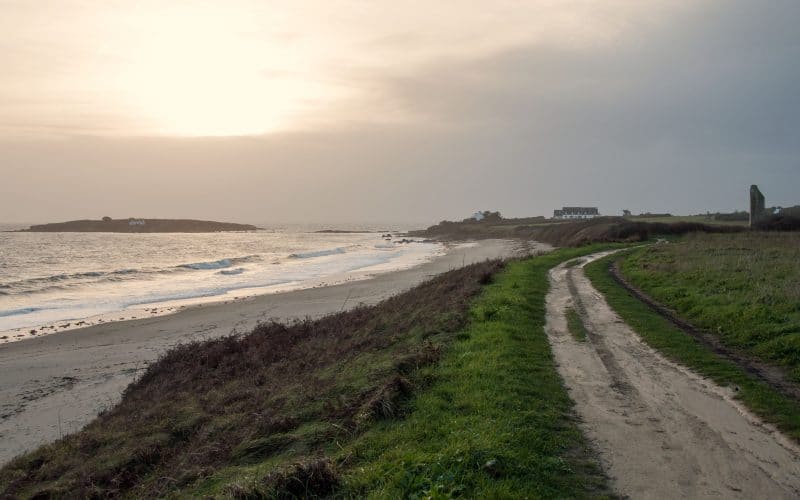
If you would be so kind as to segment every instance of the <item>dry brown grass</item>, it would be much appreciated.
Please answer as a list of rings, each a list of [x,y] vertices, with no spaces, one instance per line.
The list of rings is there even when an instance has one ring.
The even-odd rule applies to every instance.
[[[262,324],[249,334],[178,346],[148,368],[145,374],[125,391],[122,401],[80,432],[17,459],[0,470],[0,493],[9,496],[160,496],[197,487],[226,467],[246,466],[280,456],[283,463],[302,464],[280,470],[246,489],[231,483],[230,495],[295,493],[301,482],[307,494],[323,494],[335,479],[335,467],[323,466],[314,458],[323,447],[337,439],[351,437],[375,420],[401,415],[404,398],[414,389],[405,376],[419,367],[435,362],[443,348],[465,322],[469,301],[502,265],[497,262],[487,262],[452,271],[368,309],[363,307],[315,320],[286,325],[277,323]]]

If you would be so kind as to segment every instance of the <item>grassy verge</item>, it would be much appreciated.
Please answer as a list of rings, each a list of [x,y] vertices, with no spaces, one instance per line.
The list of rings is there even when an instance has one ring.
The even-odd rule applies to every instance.
[[[575,340],[582,342],[586,341],[587,337],[587,331],[583,322],[579,314],[574,308],[571,307],[566,310],[566,317],[568,329]]]
[[[142,498],[173,496],[284,496],[332,493],[338,482],[337,464],[329,459],[331,449],[357,435],[376,421],[395,418],[399,407],[414,389],[407,378],[421,368],[435,363],[468,321],[471,301],[502,265],[495,261],[465,267],[445,274],[370,308],[363,307],[317,319],[288,325],[265,323],[249,334],[178,346],[148,368],[143,377],[127,389],[120,403],[79,432],[27,454],[0,468],[0,497],[93,497],[124,496]]]
[[[720,358],[708,348],[670,323],[630,294],[612,279],[608,271],[608,267],[612,259],[620,257],[612,256],[587,265],[586,273],[596,288],[603,293],[611,306],[646,342],[670,358],[713,380],[720,385],[738,388],[737,397],[749,408],[767,421],[773,423],[793,439],[800,440],[800,403],[783,395],[764,382],[755,378],[733,362]]]
[[[665,216],[661,217],[657,216],[652,217],[642,216],[628,216],[624,219],[636,222],[669,223],[687,222],[714,225],[726,225],[747,227],[750,221],[746,218],[742,220],[726,220],[723,218],[717,218],[713,215],[690,215],[688,216]]]
[[[657,245],[636,251],[622,262],[622,271],[626,278],[658,301],[668,306],[695,325],[717,335],[724,344],[761,360],[782,366],[794,381],[800,382],[800,233],[768,233],[754,232],[728,235],[691,235],[668,245]]]
[[[601,496],[607,493],[604,477],[587,449],[587,445],[574,420],[571,401],[557,373],[550,347],[543,331],[545,320],[545,296],[548,290],[548,270],[562,261],[595,251],[597,246],[559,251],[543,256],[509,264],[493,283],[487,286],[472,308],[470,322],[441,362],[418,375],[428,381],[429,388],[409,402],[407,418],[402,421],[381,423],[361,436],[343,452],[350,467],[344,478],[344,491],[347,495],[383,498],[438,498],[462,495],[476,498],[523,497],[536,498]]]
[[[745,227],[740,225],[704,223],[678,220],[663,222],[649,222],[638,220],[630,220],[619,217],[599,217],[594,219],[565,221],[555,220],[538,221],[509,219],[498,222],[469,220],[460,222],[445,221],[421,231],[413,231],[409,234],[422,237],[436,237],[456,240],[490,238],[512,238],[531,239],[561,247],[577,247],[590,244],[614,242],[637,242],[649,240],[656,236],[675,236],[695,232],[718,233],[730,233],[746,231]]]
[[[503,266],[490,262],[452,271],[378,305],[291,325],[265,324],[248,334],[178,347],[150,367],[141,379],[126,390],[121,403],[79,432],[17,459],[0,469],[0,496],[21,497],[232,497],[236,498],[339,497],[411,498],[476,497],[582,497],[607,495],[606,482],[575,421],[570,399],[559,377],[544,331],[547,271],[561,261],[596,251],[598,246],[563,250]]]

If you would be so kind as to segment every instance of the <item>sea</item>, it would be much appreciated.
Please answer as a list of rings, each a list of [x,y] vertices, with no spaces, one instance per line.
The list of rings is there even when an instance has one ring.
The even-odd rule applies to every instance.
[[[250,232],[133,234],[111,233],[46,233],[0,232],[0,344],[105,322],[140,318],[170,313],[188,305],[245,298],[250,296],[335,284],[419,265],[443,254],[445,249],[440,243],[404,237],[396,230],[361,228],[364,232],[319,232],[313,227],[280,227]],[[17,229],[6,224],[0,230]]]

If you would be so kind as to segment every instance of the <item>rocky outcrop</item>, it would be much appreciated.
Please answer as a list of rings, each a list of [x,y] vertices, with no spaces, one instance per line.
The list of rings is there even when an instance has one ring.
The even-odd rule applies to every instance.
[[[255,225],[185,219],[112,219],[105,217],[101,220],[81,220],[35,225],[24,231],[31,232],[103,232],[126,233],[167,233],[171,232],[192,233],[218,232],[229,231],[253,231],[258,229]]]
[[[758,223],[760,219],[764,217],[765,213],[765,197],[760,191],[757,185],[751,185],[750,190],[750,227],[755,227]]]

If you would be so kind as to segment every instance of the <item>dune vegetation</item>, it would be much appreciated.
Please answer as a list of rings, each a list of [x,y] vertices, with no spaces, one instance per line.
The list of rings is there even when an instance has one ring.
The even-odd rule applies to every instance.
[[[361,307],[317,320],[287,325],[265,323],[248,334],[181,346],[167,353],[126,390],[121,402],[80,431],[16,459],[0,469],[0,494],[13,497],[143,497],[200,496],[250,498],[287,498],[299,496],[386,497],[499,496],[524,493],[533,496],[594,496],[607,494],[606,481],[575,422],[571,402],[557,374],[543,328],[547,270],[559,262],[594,250],[590,247],[561,251],[512,263],[488,262],[454,270],[372,307]]]
[[[305,497],[370,498],[527,497],[613,497],[596,456],[578,426],[572,402],[558,374],[544,328],[548,273],[553,266],[603,249],[626,247],[619,242],[559,249],[548,254],[507,262],[485,262],[450,271],[373,307],[360,307],[312,321],[262,324],[250,333],[180,346],[167,353],[126,390],[121,401],[82,430],[18,458],[0,469],[0,495],[15,497],[184,497],[282,498]],[[719,336],[729,346],[784,368],[796,382],[798,374],[799,297],[798,234],[693,234],[666,244],[637,247],[622,254],[621,267],[626,277],[683,316]],[[800,435],[800,404],[731,361],[721,357],[650,309],[613,280],[607,267],[618,255],[587,265],[587,274],[613,307],[648,343],[694,370],[734,389],[745,404],[797,440]],[[582,341],[587,335],[577,311],[570,309],[566,317],[572,336]]]
[[[317,320],[285,325],[275,323],[263,324],[249,334],[178,346],[148,368],[142,377],[126,390],[120,403],[82,430],[9,463],[0,472],[0,492],[11,496],[124,496],[149,497],[189,491],[199,494],[238,494],[256,483],[266,491],[329,493],[336,482],[332,464],[326,458],[326,449],[359,432],[372,421],[394,416],[413,389],[408,376],[422,366],[436,362],[444,349],[465,324],[471,299],[502,265],[498,262],[489,262],[453,271],[371,308],[361,307]]]

